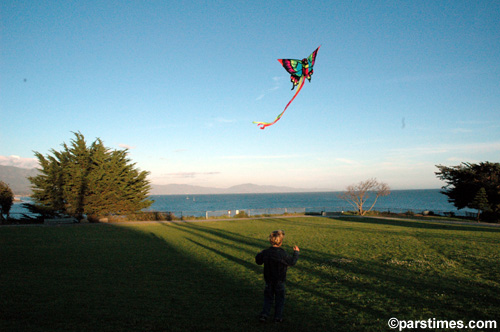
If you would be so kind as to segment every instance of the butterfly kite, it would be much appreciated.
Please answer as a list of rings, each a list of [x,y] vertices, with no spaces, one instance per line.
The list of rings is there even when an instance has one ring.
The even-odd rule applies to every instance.
[[[278,115],[274,121],[269,123],[265,122],[252,122],[260,126],[260,129],[264,129],[268,126],[275,124],[282,116],[285,112],[288,107],[298,94],[302,88],[306,77],[310,82],[313,71],[313,67],[315,63],[316,56],[320,46],[307,58],[301,60],[291,59],[278,59],[278,60],[291,76],[291,82],[293,83],[292,90],[297,86],[298,86],[297,90],[292,98],[288,103],[282,112]]]

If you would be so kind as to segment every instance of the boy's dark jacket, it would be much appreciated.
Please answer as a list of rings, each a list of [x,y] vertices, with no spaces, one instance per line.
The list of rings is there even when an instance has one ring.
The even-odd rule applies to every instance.
[[[299,255],[299,251],[294,251],[293,255],[288,255],[285,250],[279,247],[271,247],[262,251],[256,255],[255,260],[258,265],[264,264],[264,278],[267,283],[271,283],[286,282],[286,277],[287,267],[295,265],[298,259]]]

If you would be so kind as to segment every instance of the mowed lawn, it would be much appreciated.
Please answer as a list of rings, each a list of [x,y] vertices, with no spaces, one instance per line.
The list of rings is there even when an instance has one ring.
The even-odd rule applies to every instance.
[[[387,320],[393,317],[403,320],[498,320],[500,309],[500,228],[476,226],[442,224],[420,221],[399,221],[364,218],[333,219],[314,217],[299,217],[198,222],[127,224],[95,224],[46,227],[42,226],[0,227],[0,331],[388,331]],[[264,284],[261,266],[255,264],[254,257],[262,249],[268,247],[267,235],[275,229],[284,229],[286,234],[284,248],[289,252],[296,243],[302,251],[298,264],[288,270],[285,321],[281,324],[258,322],[257,317],[262,305]]]

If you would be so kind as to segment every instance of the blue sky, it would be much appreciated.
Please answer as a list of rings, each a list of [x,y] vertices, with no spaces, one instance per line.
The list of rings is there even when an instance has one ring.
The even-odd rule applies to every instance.
[[[4,1],[0,3],[1,36],[0,89],[0,165],[33,166],[33,150],[46,154],[73,138],[72,132],[80,131],[90,142],[99,136],[110,149],[128,148],[132,159],[140,169],[151,171],[150,181],[159,184],[179,183],[204,186],[225,187],[245,183],[340,190],[351,184],[374,177],[396,189],[437,188],[444,184],[434,176],[437,164],[456,165],[461,162],[500,161],[500,1],[105,1]],[[273,121],[293,95],[288,75],[276,59],[306,57],[321,44],[311,82],[307,83],[280,121],[262,131],[252,121]]]

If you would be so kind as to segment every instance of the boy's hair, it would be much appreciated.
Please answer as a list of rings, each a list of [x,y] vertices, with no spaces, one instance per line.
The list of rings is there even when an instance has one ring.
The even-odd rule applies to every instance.
[[[269,240],[272,246],[281,246],[284,238],[285,234],[283,230],[275,230],[277,231],[273,231],[269,236]]]

